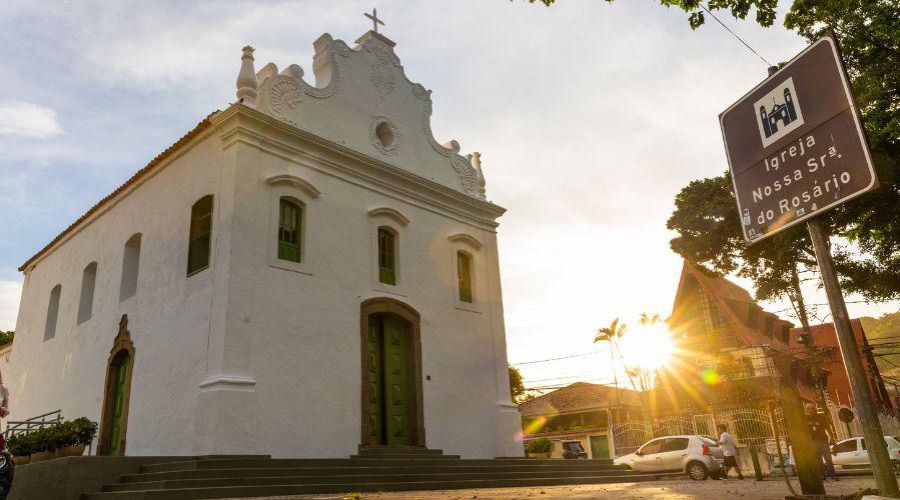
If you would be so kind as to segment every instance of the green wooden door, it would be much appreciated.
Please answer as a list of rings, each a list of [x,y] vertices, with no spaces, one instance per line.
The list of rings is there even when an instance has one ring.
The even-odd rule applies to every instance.
[[[410,334],[408,325],[398,318],[386,315],[370,317],[367,344],[369,397],[368,416],[372,445],[402,446],[414,444],[411,417],[410,418],[412,404],[410,387],[412,367],[410,356]]]
[[[382,408],[382,349],[380,318],[372,316],[369,320],[369,328],[367,338],[367,346],[368,374],[367,379],[369,387],[369,413],[368,417],[372,444],[383,444],[384,440],[383,424],[384,420]]]
[[[590,436],[591,456],[592,459],[606,459],[610,458],[608,441],[608,437],[605,435],[600,436]]]
[[[118,456],[123,454],[122,444],[124,437],[124,433],[126,426],[126,412],[125,410],[127,394],[127,377],[130,364],[130,358],[126,356],[119,365],[113,367],[114,374],[112,393],[110,397],[111,406],[109,418],[110,424],[109,432],[108,455],[113,456]]]
[[[384,316],[384,342],[385,364],[384,382],[385,390],[384,395],[387,418],[387,427],[386,445],[412,445],[412,435],[409,416],[410,410],[409,384],[410,380],[409,345],[409,331],[402,322],[392,316]]]

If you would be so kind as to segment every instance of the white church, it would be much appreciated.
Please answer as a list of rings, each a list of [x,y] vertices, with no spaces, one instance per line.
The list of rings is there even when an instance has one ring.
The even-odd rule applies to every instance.
[[[390,39],[370,30],[351,47],[327,34],[314,41],[313,83],[308,83],[300,66],[254,68],[253,49],[245,46],[237,82],[237,102],[208,116],[21,265],[24,282],[12,360],[3,376],[10,391],[10,420],[21,420],[59,409],[66,418],[85,416],[100,423],[96,452],[107,455],[270,454],[275,457],[341,458],[375,446],[423,447],[474,458],[522,456],[520,414],[510,398],[496,229],[504,209],[488,201],[478,153],[462,156],[458,142],[438,143],[432,135],[430,90],[407,79]]]

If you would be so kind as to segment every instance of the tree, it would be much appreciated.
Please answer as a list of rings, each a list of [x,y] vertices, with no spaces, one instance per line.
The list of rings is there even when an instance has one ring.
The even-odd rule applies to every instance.
[[[0,346],[2,346],[12,342],[14,338],[14,331],[4,331],[0,330]]]
[[[773,25],[776,15],[777,0],[708,0],[704,9],[699,0],[660,0],[661,6],[680,8],[689,14],[688,19],[690,26],[695,29],[705,23],[704,11],[707,9],[711,11],[721,10],[728,11],[736,18],[745,19],[752,9],[756,11],[755,20],[761,25],[767,27]],[[556,0],[528,0],[529,3],[541,3],[548,7],[554,4]],[[802,0],[795,0],[795,7]],[[610,4],[614,0],[605,0]]]
[[[523,381],[523,377],[517,367],[509,366],[508,369],[510,389],[511,396],[513,401],[518,403],[523,402],[519,400],[524,396],[526,392]]]

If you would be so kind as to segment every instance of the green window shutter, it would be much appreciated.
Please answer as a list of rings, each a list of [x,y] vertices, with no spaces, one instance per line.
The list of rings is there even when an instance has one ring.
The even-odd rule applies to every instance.
[[[207,195],[196,202],[193,206],[191,212],[187,274],[189,275],[208,267],[210,259],[213,201],[213,195]]]
[[[281,198],[279,212],[278,243],[278,259],[299,263],[301,260],[301,241],[302,219],[302,209],[296,204]]]
[[[379,282],[391,285],[396,285],[395,242],[395,235],[389,230],[385,228],[378,228],[378,251],[379,273]]]
[[[458,287],[460,301],[469,303],[473,302],[472,294],[471,275],[471,259],[466,253],[459,251],[457,255]]]

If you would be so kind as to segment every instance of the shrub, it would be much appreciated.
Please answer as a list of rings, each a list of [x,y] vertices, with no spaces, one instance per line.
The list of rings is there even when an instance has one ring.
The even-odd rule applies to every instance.
[[[551,449],[552,444],[549,438],[541,437],[543,438],[538,438],[531,441],[526,445],[526,452],[531,453],[548,453]]]
[[[75,440],[74,444],[89,446],[96,434],[97,430],[97,424],[84,417],[81,417],[70,422],[72,425]]]
[[[24,434],[18,434],[10,438],[7,442],[8,449],[11,454],[15,456],[22,457],[30,455],[33,453],[33,442],[32,435],[22,433]]]

